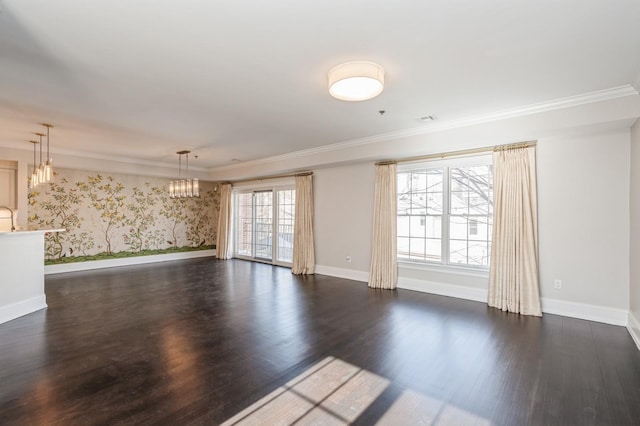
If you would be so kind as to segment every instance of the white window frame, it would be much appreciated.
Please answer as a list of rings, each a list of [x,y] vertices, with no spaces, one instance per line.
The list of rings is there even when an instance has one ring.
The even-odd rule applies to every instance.
[[[287,190],[295,190],[295,184],[293,180],[289,179],[280,179],[276,181],[272,181],[270,185],[251,183],[234,186],[232,193],[232,249],[233,257],[240,259],[286,267],[291,267],[293,263],[278,261],[278,246],[277,242],[279,215],[277,199],[277,195],[278,191]],[[273,211],[272,216],[272,258],[271,260],[238,254],[237,249],[237,232],[238,194],[245,193],[250,193],[263,192],[271,190],[273,198],[272,207]]]
[[[401,268],[421,270],[436,272],[448,272],[463,275],[478,277],[484,277],[488,276],[489,270],[489,266],[449,263],[450,249],[450,221],[451,213],[450,169],[460,167],[468,167],[492,164],[492,155],[488,154],[429,161],[401,164],[397,166],[397,173],[417,171],[423,171],[427,169],[436,169],[441,168],[445,169],[443,173],[443,209],[441,217],[441,262],[397,257],[398,264]]]

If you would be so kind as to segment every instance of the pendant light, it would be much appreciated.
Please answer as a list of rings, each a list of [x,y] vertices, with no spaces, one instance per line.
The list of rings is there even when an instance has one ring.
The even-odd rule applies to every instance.
[[[199,198],[199,178],[188,178],[188,160],[190,151],[186,150],[176,152],[179,156],[179,176],[178,180],[171,181],[169,185],[169,197],[173,199],[180,198]],[[186,155],[186,170],[185,174],[187,178],[182,178],[181,168],[182,160],[182,155]]]
[[[37,167],[36,158],[36,145],[39,142],[31,140],[32,141],[28,141],[33,144],[33,161],[34,167],[31,176],[30,184],[30,188],[33,189],[39,184],[38,179]]]
[[[50,154],[50,129],[53,125],[46,123],[40,123],[47,128],[47,153],[46,160],[44,168],[44,176],[45,182],[52,182],[54,177],[52,166],[52,160]]]
[[[37,169],[38,183],[39,184],[45,183],[46,182],[45,177],[45,165],[43,161],[42,152],[42,137],[46,135],[42,133],[34,133],[38,136],[39,136],[40,154],[40,161]]]

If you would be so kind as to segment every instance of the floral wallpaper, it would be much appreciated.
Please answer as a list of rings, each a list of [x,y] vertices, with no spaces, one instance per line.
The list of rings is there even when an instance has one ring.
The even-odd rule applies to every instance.
[[[167,194],[169,179],[102,173],[95,173],[70,169],[57,169],[54,182],[38,186],[29,192],[29,226],[41,228],[65,228],[67,232],[55,233],[45,236],[45,259],[50,262],[66,260],[89,260],[136,255],[153,254],[175,250],[185,251],[212,247],[215,243],[217,220],[221,201],[215,183],[200,181],[200,198],[186,199],[170,199]]]

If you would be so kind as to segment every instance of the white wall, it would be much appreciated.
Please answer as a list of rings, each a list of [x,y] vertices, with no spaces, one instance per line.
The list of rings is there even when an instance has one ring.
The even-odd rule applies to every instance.
[[[321,169],[314,172],[315,245],[318,273],[334,272],[347,278],[362,279],[369,271],[371,251],[372,213],[374,198],[375,167],[373,162],[350,166]],[[346,256],[351,256],[351,262],[346,261]],[[343,269],[347,271],[337,271],[333,269]],[[328,271],[322,267],[333,268]]]
[[[628,309],[629,255],[629,156],[629,134],[628,129],[569,138],[556,138],[540,140],[537,149],[538,190],[539,202],[539,240],[541,293],[543,298],[574,302],[624,310]],[[562,279],[562,290],[554,290],[554,279]]]
[[[538,140],[537,149],[541,293],[544,311],[615,323],[625,323],[629,298],[629,129],[593,131]],[[316,245],[318,272],[366,281],[369,268],[373,197],[375,172],[373,163],[315,170]],[[399,283],[401,287],[457,296],[486,301],[487,277],[480,274],[446,274],[432,270],[428,271],[399,266]],[[554,279],[561,279],[563,287],[559,290],[554,289]],[[350,263],[344,259],[348,254],[353,258]]]
[[[640,120],[638,120],[632,128],[631,133],[631,142],[630,203],[630,282],[629,295],[630,303],[629,328],[636,341],[636,343],[640,349]]]

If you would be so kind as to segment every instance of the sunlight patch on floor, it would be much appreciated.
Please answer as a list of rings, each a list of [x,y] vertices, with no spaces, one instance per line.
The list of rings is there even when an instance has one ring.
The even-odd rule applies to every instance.
[[[302,424],[347,424],[355,420],[384,390],[389,384],[388,380],[338,359],[328,357],[286,384],[226,421],[223,425],[238,425],[271,424],[288,425],[298,422]]]
[[[412,425],[424,425],[443,426],[454,425],[477,426],[488,426],[492,423],[485,419],[451,405],[444,403],[440,400],[432,398],[411,390],[406,390],[400,396],[384,414],[376,424],[381,426]]]
[[[303,373],[226,421],[222,426],[239,425],[346,425],[353,422],[383,393],[390,383],[387,379],[336,358],[328,357],[310,368]],[[377,425],[401,425],[406,424],[429,425],[460,425],[489,426],[490,422],[473,414],[411,390],[405,390],[383,415]]]

